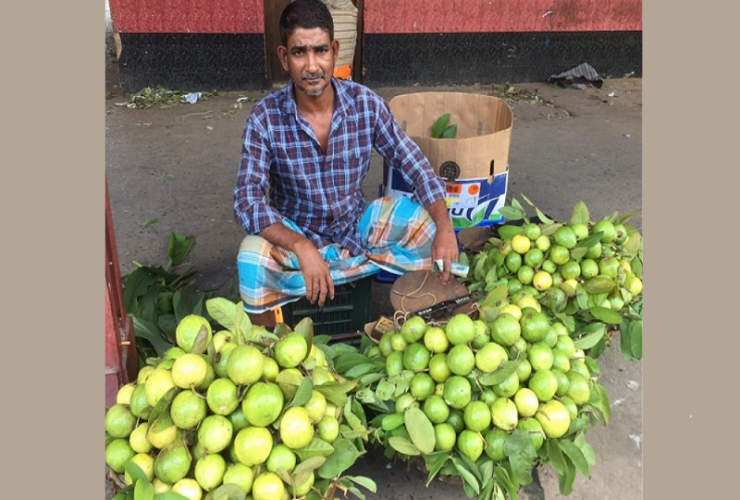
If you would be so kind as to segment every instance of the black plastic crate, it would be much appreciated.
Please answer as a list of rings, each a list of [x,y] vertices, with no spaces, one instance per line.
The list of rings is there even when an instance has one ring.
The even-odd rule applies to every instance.
[[[322,307],[312,304],[304,297],[297,301],[282,307],[283,321],[292,328],[305,317],[309,317],[313,320],[314,335],[328,335],[332,337],[332,341],[359,342],[365,323],[371,322],[371,301],[372,275],[359,280],[337,286],[335,286],[334,300],[327,300]]]

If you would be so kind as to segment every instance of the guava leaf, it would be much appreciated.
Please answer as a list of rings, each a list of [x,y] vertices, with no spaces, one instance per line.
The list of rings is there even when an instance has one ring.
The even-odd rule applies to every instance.
[[[395,384],[384,378],[379,381],[376,390],[376,394],[379,399],[383,401],[387,401],[392,398],[396,387]]]
[[[211,298],[205,302],[206,309],[211,317],[221,325],[232,333],[235,332],[235,320],[237,309],[237,305],[229,300],[221,297]]]
[[[620,325],[622,321],[622,317],[616,312],[610,309],[598,306],[592,306],[590,309],[591,314],[597,319],[605,323],[615,325]]]
[[[445,113],[438,118],[433,125],[431,131],[431,138],[440,138],[442,133],[447,125],[451,116],[450,113]]]
[[[455,467],[466,484],[474,491],[476,495],[480,493],[480,485],[474,474],[469,470],[468,466],[463,463],[458,457],[453,457],[451,459]]]
[[[413,407],[404,412],[404,422],[412,442],[422,453],[428,454],[433,452],[436,441],[436,438],[433,425],[423,411],[417,407]]]
[[[588,310],[588,297],[587,293],[581,284],[578,284],[576,288],[576,292],[575,299],[576,297],[576,302],[580,310]]]
[[[425,465],[429,473],[427,479],[426,486],[428,487],[434,478],[438,473],[443,466],[449,461],[450,457],[449,453],[445,452],[442,452],[434,454],[424,456],[425,461]]]
[[[575,346],[580,349],[589,349],[598,343],[605,334],[606,330],[605,326],[601,323],[593,323],[584,328],[587,333],[583,336],[575,340]]]
[[[511,240],[515,236],[523,233],[523,228],[520,226],[509,225],[505,225],[498,228],[497,229],[498,234],[505,240]]]
[[[590,355],[593,359],[598,359],[604,351],[606,347],[606,341],[608,337],[604,336],[591,348]]]
[[[508,295],[508,286],[500,286],[491,290],[487,295],[483,303],[484,306],[489,305],[493,306],[502,305],[501,303]]]
[[[367,489],[373,493],[377,493],[377,486],[375,482],[370,478],[363,476],[348,476],[344,479],[347,479]]]
[[[576,261],[580,261],[586,254],[588,251],[588,249],[584,247],[576,247],[570,251],[570,255],[572,259]]]
[[[317,474],[324,479],[331,479],[338,476],[354,464],[359,455],[359,451],[349,439],[339,438],[334,443],[334,452],[326,458],[326,461],[317,469]]]
[[[161,416],[166,413],[167,413],[174,399],[181,389],[177,387],[173,387],[166,392],[159,400],[151,412],[148,419],[151,422],[157,420]]]
[[[499,213],[504,216],[507,220],[514,221],[525,219],[526,213],[523,209],[516,208],[511,206],[504,206],[499,209]],[[500,229],[498,234],[501,234]],[[504,239],[510,239],[505,237]]]
[[[290,403],[285,407],[288,408],[295,406],[302,406],[308,402],[312,398],[313,385],[311,379],[305,376],[301,381]]]
[[[154,494],[154,486],[150,483],[146,477],[144,477],[143,480],[138,480],[135,482],[134,493],[134,500],[153,500]]]
[[[560,475],[564,475],[567,470],[567,464],[564,456],[560,447],[559,440],[555,439],[548,439],[548,458],[552,465],[554,470]]]
[[[202,315],[204,298],[203,294],[198,292],[197,291],[195,283],[191,283],[177,290],[173,297],[174,314],[179,324],[185,316],[192,314]]]
[[[564,225],[565,224],[559,223],[553,223],[551,224],[546,224],[541,226],[541,234],[548,237],[553,235],[557,230],[558,229]]]
[[[130,314],[136,313],[138,309],[137,298],[145,295],[150,286],[156,284],[156,279],[149,272],[147,268],[138,268],[126,277],[125,284],[123,289],[124,299],[124,304],[127,312]]]
[[[178,493],[170,491],[159,493],[154,495],[153,500],[189,500],[188,498]],[[215,498],[214,496],[214,500],[216,500]]]
[[[366,430],[362,423],[361,418],[365,418],[364,412],[361,405],[353,398],[348,398],[348,400],[344,407],[344,411],[343,414],[345,419],[352,429],[356,431],[365,432]]]
[[[198,354],[202,354],[206,352],[209,341],[208,338],[208,330],[205,325],[201,325],[199,331],[194,340],[191,348],[190,353]]]
[[[610,291],[614,288],[615,284],[613,279],[607,276],[596,276],[583,283],[583,287],[586,292],[593,295],[598,294],[611,292]]]
[[[174,345],[176,342],[176,335],[177,321],[173,314],[166,314],[158,316],[156,324],[157,328],[161,331],[167,341]]]
[[[642,321],[635,321],[631,323],[629,332],[631,349],[632,353],[636,359],[641,360],[642,358],[642,349],[643,327]]]
[[[169,261],[169,267],[176,266],[182,262],[191,250],[195,240],[193,236],[186,236],[179,233],[172,232],[170,234],[167,254]]]
[[[637,256],[642,244],[642,238],[639,232],[634,232],[628,239],[624,244],[622,248],[621,253],[622,258],[626,260],[630,260]]]
[[[611,414],[610,402],[605,388],[599,384],[593,384],[591,391],[591,397],[588,403],[601,412],[604,418],[604,426],[608,425]]]
[[[278,373],[275,382],[281,384],[288,384],[296,386],[300,386],[305,377],[298,373],[283,370]]]
[[[482,464],[480,464],[478,468],[479,472],[479,477],[483,478],[484,488],[485,490],[485,485],[492,481],[489,480],[492,479],[494,466],[493,461],[489,459],[485,459]]]
[[[529,471],[535,464],[537,454],[527,433],[519,429],[514,431],[511,435],[508,436],[504,444],[504,453],[509,459],[513,474],[520,485],[526,485],[532,482],[532,477]]]
[[[508,470],[504,467],[500,466],[496,466],[494,469],[495,476],[498,483],[505,489],[509,496],[510,500],[514,500],[517,499],[517,494],[519,489],[518,485],[514,484],[509,475]]]
[[[294,331],[301,334],[305,338],[307,342],[308,350],[310,351],[313,344],[314,338],[314,333],[313,320],[309,317],[305,317],[294,327]]]
[[[600,367],[599,367],[597,362],[591,357],[590,356],[586,356],[584,360],[585,363],[588,369],[590,374],[597,377],[599,376],[601,372]]]
[[[421,451],[414,445],[410,441],[403,437],[399,436],[391,436],[387,441],[390,446],[395,450],[402,454],[412,456],[416,456],[421,455]]]
[[[560,313],[556,313],[555,315],[564,325],[569,332],[574,332],[575,328],[575,320],[572,316]]]
[[[338,373],[343,375],[351,368],[362,363],[369,363],[371,359],[362,354],[354,352],[339,355],[334,361],[334,368]]]
[[[312,472],[321,467],[327,460],[324,456],[315,456],[306,460],[302,460],[296,467],[293,474],[295,484],[300,485],[304,484],[309,478]]]
[[[444,128],[443,132],[441,133],[440,138],[453,138],[456,136],[457,128],[458,128],[457,124],[453,124]]]
[[[383,377],[383,373],[369,373],[359,378],[359,382],[360,386],[369,386],[375,382],[380,381]]]
[[[516,370],[519,362],[513,361],[507,361],[493,372],[485,374],[479,378],[479,382],[483,385],[489,386],[496,385],[502,382],[512,375]]]
[[[566,458],[565,460],[567,465],[566,469],[565,474],[558,476],[559,488],[561,494],[566,496],[572,494],[572,486],[575,479],[575,475],[576,471],[575,467],[570,460]]]
[[[134,483],[140,481],[148,481],[146,474],[136,463],[130,459],[124,463],[125,470],[129,475]]]
[[[372,363],[363,363],[355,366],[346,371],[344,374],[345,377],[352,379],[361,377],[377,369],[376,365]]]
[[[642,279],[643,275],[643,264],[641,259],[637,256],[632,259],[630,263],[632,269],[633,275],[641,279]]]
[[[600,241],[603,235],[603,231],[599,231],[581,240],[576,244],[576,248],[584,248],[588,249],[590,248]]]
[[[294,481],[289,471],[283,467],[280,467],[275,470],[275,474],[287,485],[293,485]],[[297,481],[294,482],[297,484]]]
[[[134,328],[135,337],[147,340],[155,350],[158,356],[162,356],[162,354],[174,345],[165,340],[159,330],[155,325],[148,321],[133,315],[132,317]]]
[[[554,221],[546,216],[541,210],[537,207],[523,194],[521,194],[525,201],[534,208],[540,221],[547,224],[554,223]]]
[[[294,451],[299,458],[304,461],[313,457],[321,456],[326,457],[334,452],[334,447],[329,443],[317,437],[313,437],[309,444],[302,448]]]
[[[339,383],[337,382],[329,382],[325,384],[315,386],[316,390],[324,395],[327,400],[338,406],[344,406],[347,400],[346,394],[357,386],[357,380]]]
[[[576,468],[582,475],[587,477],[589,474],[589,466],[587,461],[581,450],[571,441],[563,438],[559,443],[564,454],[572,461]]]
[[[586,205],[583,201],[579,201],[575,206],[572,212],[570,223],[573,224],[588,224],[590,221],[590,216],[589,211]]]
[[[231,483],[227,483],[220,486],[212,491],[211,496],[209,500],[245,500],[246,496],[246,492],[239,486],[235,484]]]

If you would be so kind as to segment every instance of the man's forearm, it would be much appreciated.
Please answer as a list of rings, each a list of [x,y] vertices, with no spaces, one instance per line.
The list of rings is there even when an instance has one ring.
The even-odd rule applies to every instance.
[[[280,222],[269,226],[257,234],[274,245],[280,247],[297,254],[301,253],[301,248],[307,245],[314,246],[307,238],[290,229]]]
[[[445,201],[446,200],[437,200],[426,207],[426,208],[435,224],[438,231],[443,230],[454,230]]]

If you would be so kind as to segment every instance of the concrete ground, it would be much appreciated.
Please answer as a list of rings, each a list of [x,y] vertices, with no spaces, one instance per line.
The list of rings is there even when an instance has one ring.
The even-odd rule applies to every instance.
[[[235,254],[244,232],[233,219],[232,198],[240,151],[241,134],[252,103],[238,101],[243,97],[259,100],[265,92],[230,92],[192,104],[178,105],[170,109],[136,110],[116,105],[127,100],[113,87],[109,87],[106,105],[106,170],[122,273],[133,271],[133,259],[146,264],[166,264],[167,235],[173,230],[196,238],[189,260],[197,268],[199,288],[218,287],[225,293],[236,286]],[[568,219],[574,204],[583,199],[595,219],[617,210],[623,214],[641,209],[642,92],[640,79],[606,80],[601,89],[574,90],[557,88],[545,83],[515,85],[518,95],[537,95],[540,99],[523,98],[509,102],[515,115],[510,152],[509,198],[525,195],[543,211],[556,219]],[[589,478],[577,477],[570,499],[605,499],[636,500],[642,498],[642,364],[624,361],[615,349],[601,356],[602,380],[612,401],[612,420],[609,426],[591,429],[587,435],[598,459]],[[421,474],[398,464],[389,465],[380,453],[372,453],[360,462],[353,472],[375,478],[380,488],[374,499],[465,499],[462,487],[437,483],[426,489]],[[560,498],[556,473],[548,466],[539,469],[540,490],[535,484],[521,496],[552,500]],[[449,90],[500,95],[492,84],[465,87],[443,88],[404,87],[374,89],[387,100],[402,93]],[[388,297],[390,285],[374,282],[372,296],[372,317],[393,313]],[[363,188],[368,199],[376,197],[382,174],[381,159],[376,154]],[[631,222],[641,231],[642,219],[639,214]],[[157,221],[143,228],[150,219]]]

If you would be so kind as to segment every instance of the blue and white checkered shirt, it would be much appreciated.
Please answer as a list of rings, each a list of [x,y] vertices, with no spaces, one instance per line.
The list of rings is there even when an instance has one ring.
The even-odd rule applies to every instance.
[[[359,84],[333,78],[336,107],[332,117],[327,152],[323,151],[307,120],[299,114],[291,83],[285,88],[269,95],[256,104],[246,123],[241,158],[234,195],[235,218],[249,234],[256,234],[273,224],[282,222],[284,216],[297,224],[317,248],[336,242],[356,256],[363,252],[357,224],[366,206],[361,185],[369,169],[372,148],[376,149],[389,165],[399,170],[408,186],[413,186],[416,197],[424,207],[444,198],[444,181],[436,175],[417,145],[410,139],[394,119],[386,102],[371,90]],[[270,204],[265,201],[266,188],[270,185]]]

